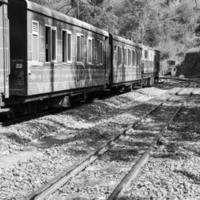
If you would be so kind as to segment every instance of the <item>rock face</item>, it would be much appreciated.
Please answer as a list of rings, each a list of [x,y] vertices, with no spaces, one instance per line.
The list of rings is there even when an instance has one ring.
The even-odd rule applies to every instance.
[[[185,58],[182,64],[178,67],[177,71],[177,75],[184,75],[186,77],[200,77],[200,48],[195,48],[191,49],[186,53]]]

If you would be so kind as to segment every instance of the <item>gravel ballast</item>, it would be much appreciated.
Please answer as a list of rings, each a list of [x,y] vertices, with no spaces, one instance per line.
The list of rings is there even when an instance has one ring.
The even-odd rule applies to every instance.
[[[161,101],[173,95],[173,89],[152,88],[141,89],[102,100],[96,99],[93,103],[82,105],[76,108],[70,109],[59,114],[46,116],[18,124],[7,127],[2,127],[0,131],[0,199],[4,200],[9,199],[23,199],[63,171],[84,158],[90,153],[94,151],[116,134],[121,133],[124,129],[150,110]],[[200,111],[199,107],[198,94],[194,99],[188,100],[187,107],[177,119],[177,123],[168,130],[169,134],[167,138],[168,143],[162,147],[157,151],[153,152],[150,161],[144,168],[136,183],[131,183],[128,189],[121,195],[121,199],[200,199],[199,189],[200,182],[199,173],[200,155],[199,142],[200,127],[198,119]],[[111,174],[119,173],[120,171],[131,167],[129,163],[125,161],[124,169],[121,164],[112,161],[107,159],[108,168],[113,170]],[[102,191],[108,195],[111,192],[108,186],[102,184],[101,187],[96,187],[97,193]],[[93,195],[95,190],[92,186],[89,190],[91,194],[86,193],[81,197],[87,199],[96,199]],[[176,104],[183,100],[184,96],[173,97],[174,105],[167,105],[172,108]],[[92,172],[94,169],[98,169],[99,164],[97,163],[87,169]],[[134,147],[129,147],[128,152],[131,158]],[[92,179],[98,177],[98,173],[91,173]],[[71,194],[67,193],[67,195],[63,195],[61,199],[66,199]],[[105,197],[100,195],[98,199],[105,199]],[[152,119],[148,119],[151,125]],[[87,177],[88,184],[91,185]],[[190,120],[187,119],[191,116]]]

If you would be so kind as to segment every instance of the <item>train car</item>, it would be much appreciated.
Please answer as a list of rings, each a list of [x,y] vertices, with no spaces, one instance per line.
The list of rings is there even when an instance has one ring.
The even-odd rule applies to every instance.
[[[8,9],[8,1],[6,0],[0,0],[0,109],[3,105],[4,107],[4,100],[5,98],[9,98],[9,75],[10,67],[9,63],[10,59],[9,54],[9,28]]]
[[[81,21],[25,0],[8,0],[8,15],[10,26],[10,57],[9,98],[5,101],[7,106],[20,105],[22,104],[32,108],[35,107],[30,102],[37,104],[42,101],[46,104],[54,99],[57,102],[66,102],[69,96],[78,95],[84,95],[91,92],[104,90],[109,84],[109,80],[110,66],[107,60],[109,56],[109,33],[84,22]],[[0,1],[7,4],[6,1]]]
[[[41,108],[50,106],[55,104],[58,105],[68,106],[71,97],[84,98],[89,94],[107,90],[113,90],[129,89],[146,81],[146,85],[153,83],[159,72],[159,52],[149,47],[139,45],[129,40],[111,34],[94,26],[31,2],[27,0],[0,0],[0,102],[0,108],[10,108],[20,114],[28,113],[36,111]],[[141,61],[143,64],[143,69],[141,66]]]
[[[138,84],[141,80],[141,71],[140,66],[142,50],[140,46],[133,42],[129,40],[116,36],[112,35],[110,36],[111,44],[111,52],[112,58],[111,56],[112,64],[111,77],[110,82],[111,88],[122,88],[126,87],[131,88]]]
[[[141,61],[142,63],[141,67],[142,73],[142,81],[144,86],[149,86],[153,84],[156,79],[157,81],[159,69],[160,67],[159,63],[160,57],[159,51],[156,50],[148,46],[142,45],[141,44],[142,52],[142,57]]]

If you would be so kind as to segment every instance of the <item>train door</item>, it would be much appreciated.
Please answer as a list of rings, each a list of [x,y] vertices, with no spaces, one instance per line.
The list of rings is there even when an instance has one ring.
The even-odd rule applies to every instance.
[[[0,59],[1,57],[0,66],[0,93],[3,93],[3,96],[6,98],[10,97],[9,96],[9,78],[10,64],[9,59],[10,61],[9,50],[9,22],[8,17],[7,2],[5,1],[0,2]]]
[[[141,49],[137,49],[136,52],[136,59],[137,73],[137,80],[140,80],[142,77],[141,76],[143,72],[143,66],[141,61],[142,57],[142,54]]]
[[[154,66],[155,64],[155,76],[156,80],[158,80],[160,69],[160,52],[156,50],[155,53]]]

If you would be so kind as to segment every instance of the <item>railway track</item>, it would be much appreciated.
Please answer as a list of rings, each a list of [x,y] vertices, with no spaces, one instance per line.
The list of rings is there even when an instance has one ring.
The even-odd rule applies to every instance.
[[[189,87],[189,86],[192,87],[198,87],[200,83],[200,80],[197,80],[188,78],[184,78],[168,77],[159,77],[159,80],[167,80],[171,81],[171,80],[175,81],[176,86],[178,81],[180,84],[180,86]]]
[[[46,185],[39,190],[34,193],[29,197],[26,199],[33,200],[38,200],[43,199],[52,193],[59,188],[73,177],[79,173],[96,160],[106,152],[108,151],[113,142],[120,138],[120,136],[125,135],[126,135],[129,130],[135,127],[145,118],[157,109],[163,104],[161,103],[153,109],[144,116],[137,121],[132,125],[128,127],[125,131],[112,138],[105,144],[96,151],[91,154],[84,160],[74,166],[68,170],[64,172],[59,175],[54,179]]]
[[[151,102],[149,102],[151,106],[147,106],[146,109],[145,108],[141,110],[143,110],[143,112],[139,112],[139,113],[143,113],[144,114],[144,112],[146,112],[148,107],[150,109],[150,107],[152,107],[154,105],[155,106],[155,103],[157,104],[156,102],[158,102],[158,101],[154,101],[152,102],[153,104],[151,104]],[[149,89],[146,90],[146,92],[144,92],[144,94],[147,93],[151,94],[151,92],[152,91],[150,87]],[[60,168],[61,170],[66,169],[67,166],[66,167],[64,162],[62,164],[63,167]],[[32,184],[33,187],[32,188],[35,188],[34,185],[37,187],[39,184],[37,185],[37,184],[34,184],[34,183]],[[50,175],[48,175],[48,172],[46,177],[48,178],[46,180],[48,180],[49,181],[49,178],[48,177],[50,177]],[[113,134],[110,134],[109,138],[113,136],[113,134],[116,134],[116,132],[115,133],[113,132]],[[177,100],[180,99],[180,97],[178,97],[179,98],[175,97],[175,99],[173,99],[173,101],[176,100],[176,98],[177,98]],[[24,196],[27,195],[29,193],[28,191],[27,192],[24,192],[25,195]],[[105,142],[106,141],[106,138],[104,140],[102,140],[101,144],[102,144],[102,142]],[[69,153],[69,156],[71,154],[71,151],[70,148],[69,149],[70,151],[68,152]],[[38,181],[39,179],[44,180],[43,177],[41,178],[38,177]],[[89,154],[83,153],[83,156],[88,155]],[[155,95],[153,95],[154,93],[152,93],[152,98],[154,96],[155,97]],[[85,148],[78,148],[78,149],[83,149],[84,150]],[[130,167],[132,165],[132,163],[129,164]],[[95,161],[98,162],[99,158]],[[55,170],[56,172],[55,173],[58,173],[58,170],[57,171]],[[130,120],[129,123],[126,123],[126,124],[130,124]],[[124,126],[123,126],[120,129],[124,128]],[[95,143],[95,140],[90,140],[93,141]],[[130,113],[132,113],[132,111],[130,110]],[[138,117],[140,117],[140,115],[137,115]],[[118,130],[116,129],[118,135]],[[74,151],[76,147],[74,148],[73,146],[72,148],[74,148]],[[68,163],[68,166],[71,165]],[[112,191],[109,191],[110,194]],[[48,161],[48,157],[46,161]],[[80,160],[80,158],[76,160]],[[89,165],[89,167],[93,164]],[[53,174],[51,175],[52,178]],[[136,112],[137,112],[137,109],[136,109]],[[83,145],[86,145],[83,143]],[[113,143],[111,144],[111,147]],[[95,148],[92,148],[92,149],[95,149]],[[57,156],[59,158],[59,155]],[[134,159],[137,160],[137,158]],[[49,169],[52,169],[49,167]],[[160,101],[162,98],[159,100]],[[132,107],[134,107],[133,105]],[[109,129],[108,130],[110,132]],[[77,155],[79,155],[79,153]],[[102,155],[104,157],[104,155]],[[50,161],[52,160],[50,159]],[[138,96],[138,95],[135,95]],[[135,113],[135,110],[134,110]],[[99,146],[99,145],[96,145]],[[57,164],[54,162],[54,163]],[[123,178],[123,177],[120,177]],[[58,190],[55,190],[58,191]],[[148,92],[148,91],[150,91]],[[117,125],[117,123],[116,124]],[[81,144],[82,145],[82,143]],[[83,174],[81,173],[81,174]],[[38,176],[36,175],[36,176]],[[120,182],[120,180],[119,181]],[[44,183],[44,181],[43,182]],[[154,91],[155,92],[155,91]],[[182,98],[182,97],[181,98]],[[118,112],[118,111],[117,111]],[[123,120],[123,119],[122,119]],[[135,120],[135,119],[134,119]],[[120,124],[121,124],[121,123]],[[106,130],[106,129],[105,130]],[[99,132],[99,131],[98,131]],[[100,131],[101,132],[101,131]],[[106,133],[105,133],[106,134]],[[122,137],[123,137],[123,136]],[[129,136],[128,136],[129,137]],[[120,138],[119,138],[120,139]],[[80,139],[81,140],[81,139]],[[89,141],[89,140],[88,140]],[[116,140],[117,141],[117,140]],[[87,151],[88,152],[88,151]],[[82,153],[81,154],[82,154]],[[74,155],[73,155],[74,156]],[[101,156],[100,156],[101,157]],[[70,162],[71,163],[71,162]],[[73,162],[74,163],[74,162]],[[135,163],[134,163],[135,164]],[[65,166],[65,167],[64,166]],[[59,168],[59,167],[58,167]],[[83,170],[84,171],[84,170]],[[128,171],[128,170],[127,170]],[[80,174],[80,173],[79,173]],[[30,191],[30,190],[29,190]],[[24,199],[24,198],[23,199]]]
[[[137,121],[121,133],[111,139],[99,149],[92,153],[85,159],[69,169],[60,174],[47,184],[31,195],[26,199],[29,200],[54,199],[50,196],[55,193],[58,189],[62,188],[66,183],[70,184],[70,180],[72,179],[92,165],[96,162],[112,149],[116,142],[121,140],[121,138],[129,136],[132,131],[140,126],[146,118],[154,113],[159,112],[157,111],[163,107],[166,102],[170,101],[170,97],[165,101],[160,103],[148,112]],[[141,154],[134,159],[133,163],[131,168],[121,180],[120,182],[110,195],[108,198],[108,200],[116,199],[119,194],[128,183],[132,180],[136,178],[140,171],[142,167],[147,163],[150,156],[152,150],[155,146],[158,141],[162,138],[166,131],[169,126],[171,125],[183,106],[182,102],[170,115],[171,117],[166,121],[164,126],[160,130],[150,143],[147,149]]]

